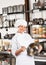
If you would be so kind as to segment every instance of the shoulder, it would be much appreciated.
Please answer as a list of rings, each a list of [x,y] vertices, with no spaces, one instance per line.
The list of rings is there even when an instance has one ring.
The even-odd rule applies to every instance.
[[[11,42],[12,43],[14,43],[12,45],[16,43],[17,41],[17,34],[15,34],[12,39]]]
[[[13,37],[12,39],[17,38],[18,34],[17,32]]]
[[[16,38],[16,35],[14,35],[12,39],[12,40]]]
[[[33,43],[34,43],[34,39],[32,38],[30,34],[26,33],[25,36],[26,34],[25,38],[26,36],[28,40],[29,39],[30,42]]]
[[[15,34],[12,39],[11,41],[13,42],[16,41],[17,38],[17,34]]]
[[[27,33],[25,33],[25,37],[30,40],[32,39],[31,35]]]
[[[25,32],[25,36],[32,38],[30,34],[26,33]]]

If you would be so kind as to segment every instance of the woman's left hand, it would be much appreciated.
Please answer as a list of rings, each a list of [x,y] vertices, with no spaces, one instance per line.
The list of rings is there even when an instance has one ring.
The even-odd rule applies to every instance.
[[[40,53],[42,49],[42,45],[39,44],[38,51],[38,53]]]

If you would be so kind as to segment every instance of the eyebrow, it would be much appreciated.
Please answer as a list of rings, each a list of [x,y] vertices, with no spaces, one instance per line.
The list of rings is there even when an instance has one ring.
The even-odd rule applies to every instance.
[[[26,27],[28,26],[24,26],[20,25],[20,26],[17,27]]]

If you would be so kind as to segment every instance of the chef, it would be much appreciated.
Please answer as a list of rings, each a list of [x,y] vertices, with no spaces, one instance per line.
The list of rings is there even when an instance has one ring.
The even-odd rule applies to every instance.
[[[20,19],[15,22],[15,26],[18,30],[14,37],[13,37],[11,42],[12,44],[12,53],[16,58],[16,65],[35,65],[34,62],[34,58],[27,55],[27,48],[30,43],[34,42],[34,38],[33,40],[29,34],[28,34],[26,30],[27,30],[27,22],[24,20]]]

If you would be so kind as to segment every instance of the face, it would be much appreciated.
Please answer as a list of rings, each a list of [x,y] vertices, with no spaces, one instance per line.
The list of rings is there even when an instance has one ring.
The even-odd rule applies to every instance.
[[[18,27],[18,32],[23,33],[25,30],[26,32],[26,27],[21,25],[19,26]]]

